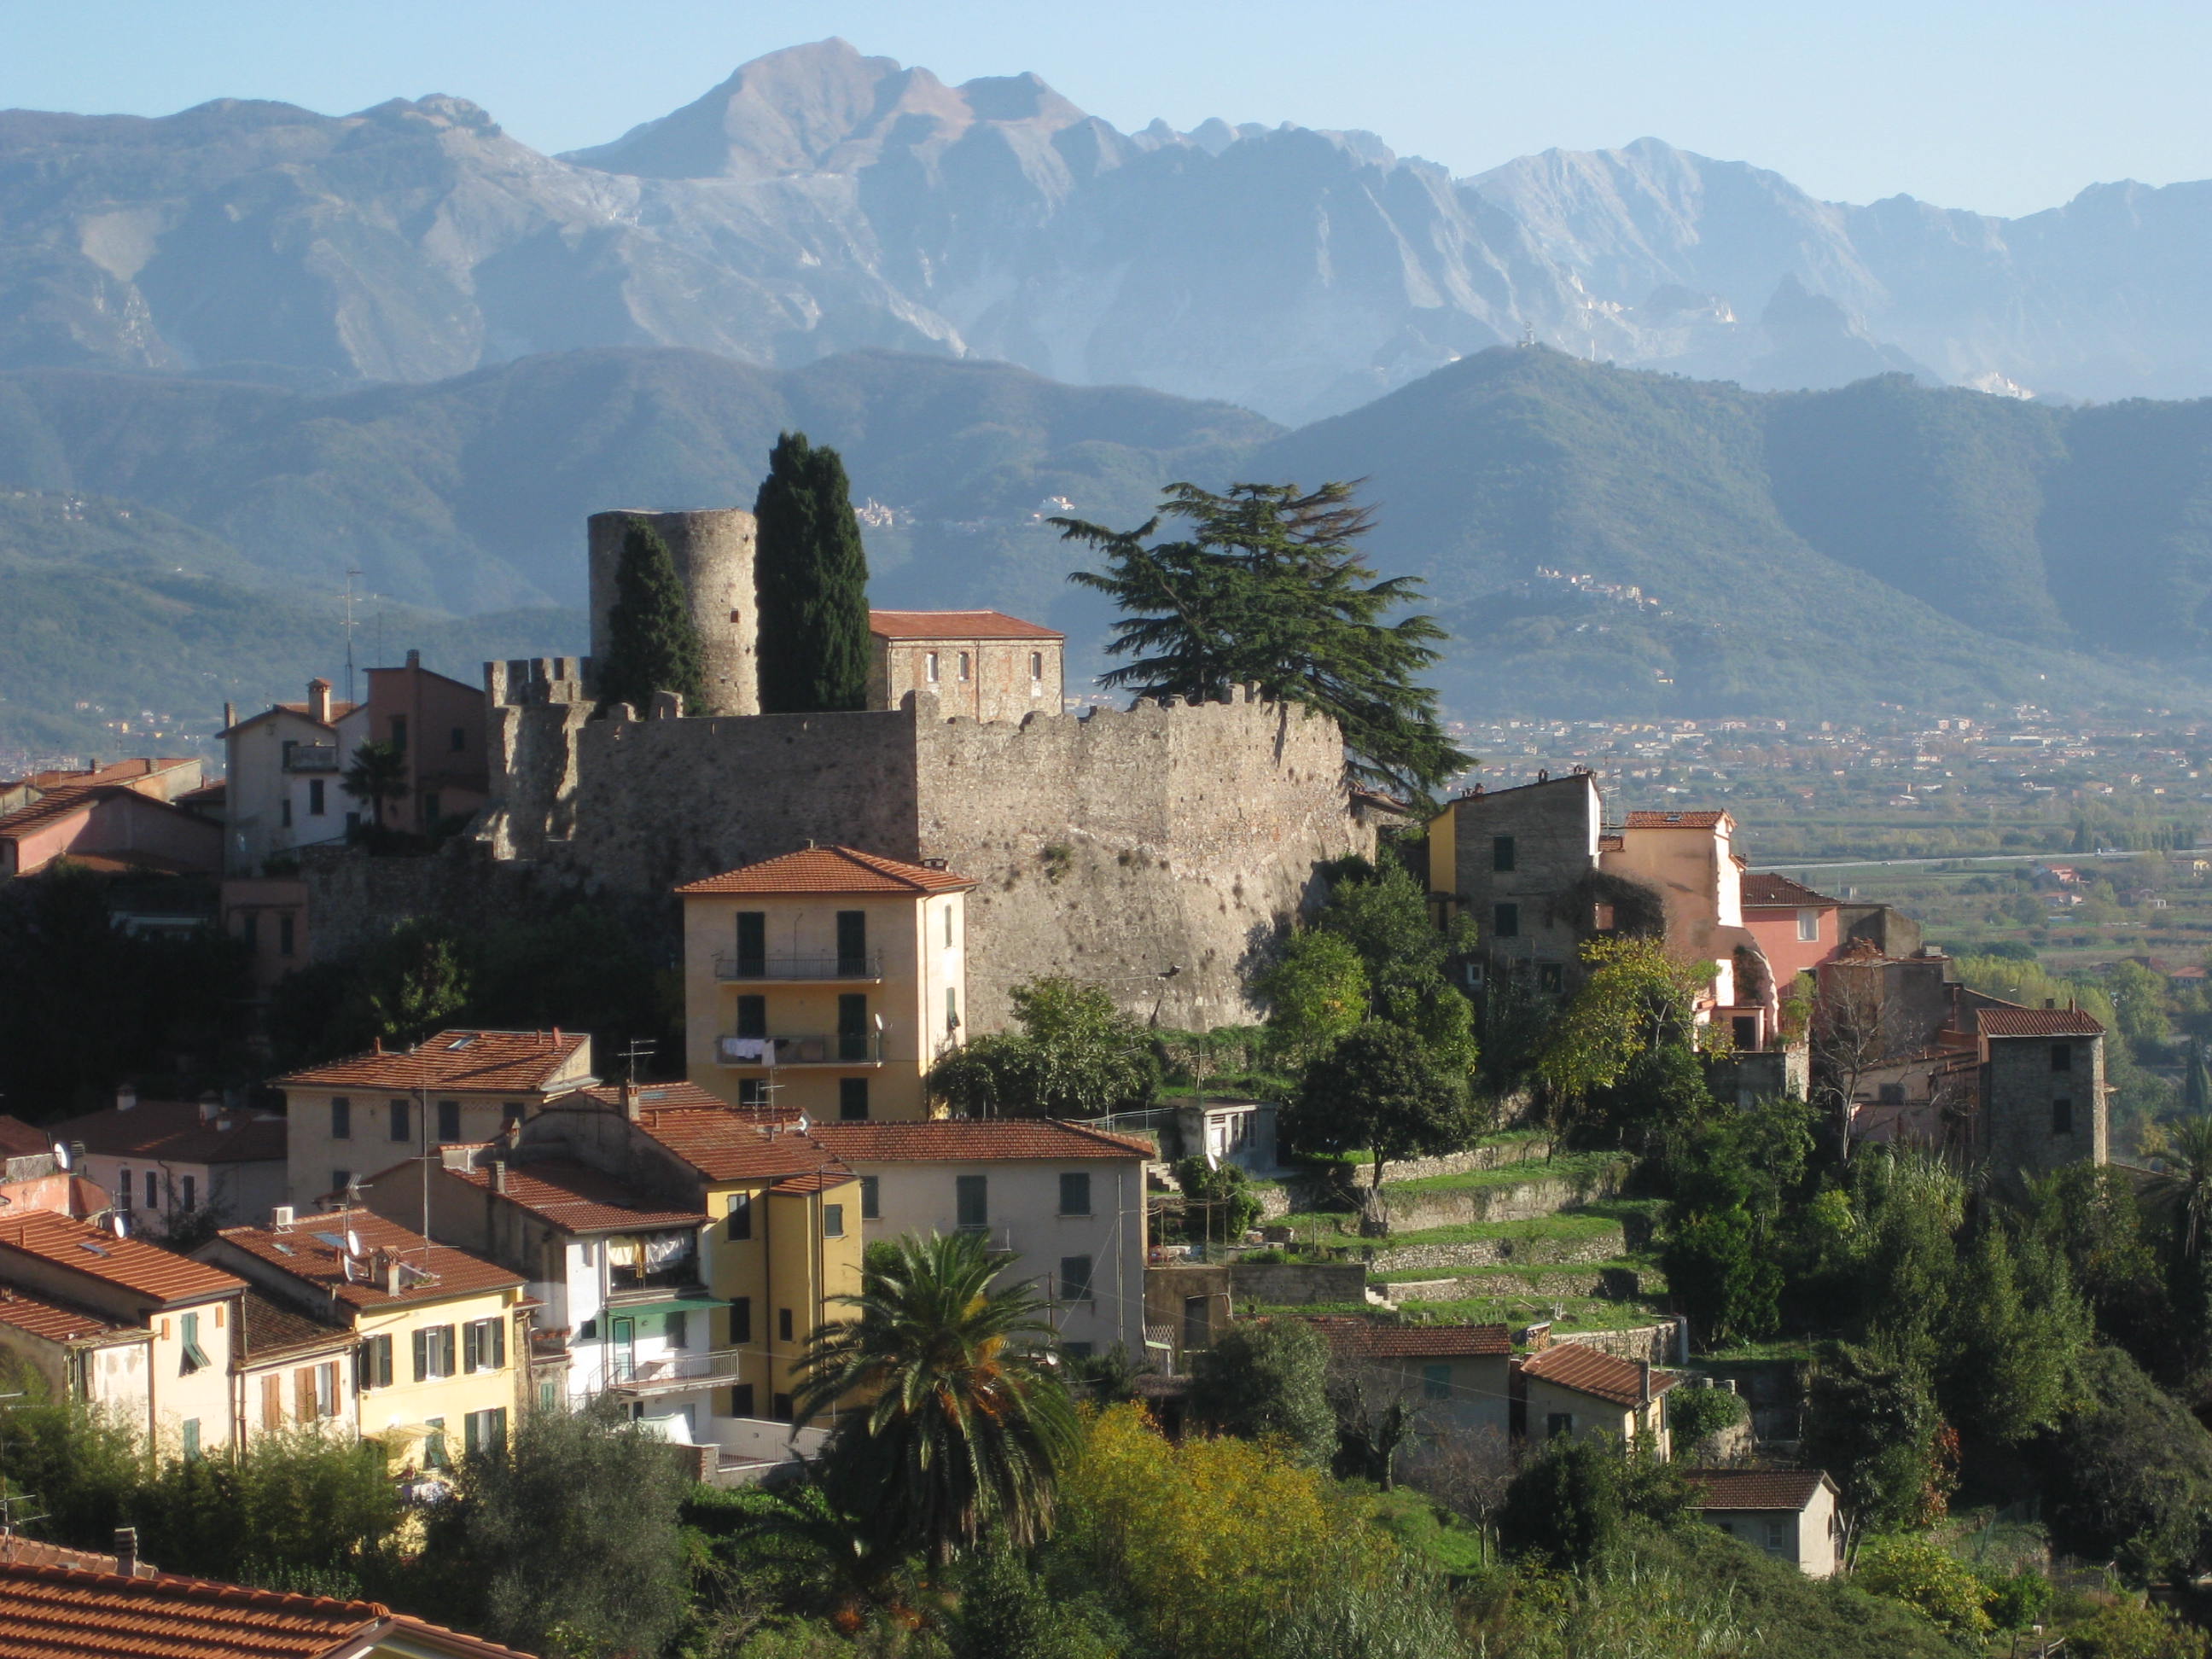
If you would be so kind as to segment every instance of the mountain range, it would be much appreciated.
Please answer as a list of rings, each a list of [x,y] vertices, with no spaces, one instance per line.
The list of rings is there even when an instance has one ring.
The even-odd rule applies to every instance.
[[[2212,184],[2098,185],[2051,210],[2008,221],[1894,198],[1863,207],[1817,201],[1773,173],[1642,139],[1614,151],[1542,153],[1462,179],[1364,133],[1223,124],[1120,132],[1026,74],[955,85],[832,40],[758,58],[686,106],[601,145],[556,157],[538,154],[463,98],[435,95],[332,118],[278,103],[223,100],[161,118],[13,111],[0,115],[0,368],[103,366],[317,387],[440,380],[528,356],[597,346],[676,346],[780,368],[868,347],[1006,361],[1069,384],[1123,384],[1243,404],[1292,424],[1346,411],[1472,352],[1528,337],[1577,356],[1777,389],[1834,386],[1881,373],[2084,400],[2212,392]]]

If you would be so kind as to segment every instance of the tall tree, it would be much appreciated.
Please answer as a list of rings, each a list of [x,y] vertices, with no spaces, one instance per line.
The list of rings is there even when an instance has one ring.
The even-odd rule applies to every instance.
[[[1304,1152],[1344,1152],[1365,1150],[1371,1158],[1371,1183],[1380,1188],[1386,1161],[1453,1151],[1474,1133],[1465,1074],[1444,1067],[1414,1032],[1382,1020],[1368,1020],[1311,1066],[1283,1121],[1282,1133],[1291,1145]]]
[[[1028,1548],[1046,1536],[1054,1516],[1056,1480],[1079,1445],[1079,1423],[1067,1393],[1048,1368],[1046,1345],[1054,1334],[1030,1286],[994,1283],[1007,1258],[989,1252],[978,1235],[901,1238],[889,1257],[867,1275],[860,1295],[842,1298],[859,1316],[817,1328],[806,1344],[796,1417],[800,1425],[836,1412],[823,1462],[828,1495],[872,1543],[925,1551],[939,1565],[998,1529],[1013,1547]]]
[[[1220,701],[1238,684],[1256,684],[1266,697],[1306,705],[1334,718],[1343,732],[1349,775],[1364,784],[1401,793],[1419,801],[1472,763],[1444,734],[1433,690],[1414,681],[1437,660],[1444,630],[1424,614],[1382,619],[1415,599],[1422,585],[1413,577],[1379,579],[1357,545],[1371,527],[1371,509],[1352,501],[1353,484],[1328,482],[1309,492],[1294,484],[1236,483],[1220,495],[1188,483],[1170,484],[1156,516],[1133,530],[1119,532],[1071,517],[1051,520],[1066,539],[1088,544],[1105,556],[1105,570],[1075,572],[1071,580],[1112,597],[1125,614],[1109,649],[1129,659],[1102,679],[1144,696]],[[1188,537],[1147,544],[1166,518],[1188,521]]]
[[[865,708],[869,653],[866,558],[842,459],[834,448],[813,447],[804,434],[786,432],[771,452],[769,471],[757,495],[758,623],[757,660],[763,713],[798,713]]]
[[[610,636],[606,659],[593,664],[601,710],[622,702],[643,713],[657,691],[672,691],[683,696],[686,714],[712,714],[705,697],[702,650],[684,589],[666,544],[647,522],[633,520],[626,528],[616,578],[616,600],[609,616]]]
[[[1230,1433],[1250,1438],[1281,1437],[1313,1467],[1327,1468],[1336,1449],[1336,1418],[1328,1397],[1329,1350],[1326,1340],[1314,1326],[1300,1319],[1273,1318],[1236,1321],[1192,1360],[1191,1406],[1201,1419]]]

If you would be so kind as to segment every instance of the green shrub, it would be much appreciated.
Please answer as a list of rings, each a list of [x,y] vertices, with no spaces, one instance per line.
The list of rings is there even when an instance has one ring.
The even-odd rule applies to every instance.
[[[1717,1387],[1677,1387],[1666,1395],[1666,1417],[1677,1456],[1718,1432],[1743,1420],[1748,1408],[1734,1391]]]
[[[2204,1632],[2188,1625],[2169,1611],[2129,1601],[2110,1604],[2066,1632],[2066,1653],[2069,1659],[2204,1659],[2212,1648]]]
[[[1864,1591],[1904,1603],[1954,1637],[1963,1638],[1987,1632],[1993,1626],[1985,1606],[1989,1592],[1965,1563],[1931,1543],[1918,1538],[1891,1537],[1874,1540],[1862,1549],[1851,1581]]]

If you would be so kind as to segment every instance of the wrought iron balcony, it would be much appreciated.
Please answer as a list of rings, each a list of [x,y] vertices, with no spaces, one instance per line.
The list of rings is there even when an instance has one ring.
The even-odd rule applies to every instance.
[[[720,981],[794,983],[879,981],[884,976],[881,953],[807,955],[787,953],[765,955],[720,954],[714,958],[714,975]]]
[[[819,1066],[881,1065],[884,1058],[882,1034],[881,1033],[783,1034],[758,1036],[720,1036],[716,1040],[717,1063],[728,1066],[760,1068]]]
[[[726,1349],[697,1353],[683,1353],[643,1360],[610,1358],[603,1367],[599,1384],[604,1389],[627,1396],[640,1397],[731,1385],[741,1380],[742,1350]]]
[[[284,770],[292,773],[334,773],[339,769],[338,750],[337,744],[321,744],[292,742],[286,744],[283,763]]]

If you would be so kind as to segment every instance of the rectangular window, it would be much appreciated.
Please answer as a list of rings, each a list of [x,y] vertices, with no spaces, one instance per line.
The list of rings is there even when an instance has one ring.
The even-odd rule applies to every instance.
[[[426,1468],[441,1469],[448,1465],[445,1431],[445,1419],[433,1418],[425,1420],[426,1432],[423,1450],[423,1462]]]
[[[777,1393],[773,1395],[772,1411],[774,1420],[788,1423],[793,1420],[794,1417],[793,1395],[788,1393]]]
[[[341,1192],[349,1188],[351,1182],[350,1170],[337,1168],[331,1171],[330,1191]]]
[[[326,816],[326,784],[324,779],[313,779],[308,781],[308,811],[311,816]]]
[[[947,1035],[957,1033],[961,1024],[957,988],[947,986],[945,993],[945,1025]]]
[[[1493,936],[1501,939],[1519,937],[1519,912],[1517,903],[1504,902],[1493,906]]]
[[[822,1231],[824,1238],[842,1238],[844,1235],[844,1206],[841,1204],[825,1203],[823,1207]]]
[[[1088,1172],[1062,1172],[1059,1177],[1059,1213],[1064,1216],[1088,1217],[1091,1214],[1091,1177]]]
[[[394,714],[390,717],[390,740],[392,747],[404,754],[408,744],[408,718],[402,714]]]
[[[749,1297],[735,1297],[729,1303],[730,1340],[732,1346],[744,1346],[750,1344],[753,1339],[750,1301]]]
[[[2074,1131],[2073,1100],[2063,1097],[2053,1100],[2051,1106],[2051,1133],[2055,1136],[2070,1136]]]
[[[2053,1043],[2051,1049],[2051,1070],[2054,1073],[2066,1073],[2072,1071],[2072,1045],[2066,1043]]]
[[[281,957],[290,958],[295,954],[295,918],[290,912],[281,914],[278,919],[278,952]]]
[[[748,1241],[752,1236],[752,1194],[748,1192],[729,1194],[726,1200],[726,1238],[731,1241]]]
[[[730,1416],[739,1418],[752,1418],[756,1412],[755,1389],[752,1383],[742,1383],[732,1387],[730,1401]]]
[[[1086,1255],[1063,1256],[1060,1261],[1059,1277],[1060,1300],[1068,1302],[1091,1302],[1093,1298],[1093,1259]]]
[[[1810,943],[1818,941],[1820,935],[1820,911],[1811,908],[1802,908],[1796,912],[1797,936],[1799,942]]]
[[[1511,836],[1498,836],[1492,838],[1492,868],[1495,872],[1511,872],[1516,869],[1516,839]]]
[[[670,1312],[666,1316],[665,1323],[665,1340],[672,1349],[680,1350],[688,1346],[688,1312],[679,1310]]]
[[[1423,1365],[1423,1397],[1435,1401],[1449,1399],[1452,1390],[1451,1369],[1449,1364],[1431,1364]]]
[[[793,1310],[787,1308],[778,1310],[778,1334],[780,1340],[787,1343],[793,1340],[794,1322]]]
[[[837,970],[840,975],[857,975],[866,973],[867,948],[866,912],[858,910],[842,910],[836,913],[836,929]]]
[[[867,1058],[868,1000],[865,994],[844,994],[839,995],[837,1009],[837,1042],[838,1059],[842,1061],[860,1060]]]
[[[465,728],[457,726],[450,729],[449,738],[449,752],[457,753],[465,752],[466,746],[466,736]]]
[[[439,1140],[442,1143],[457,1143],[462,1139],[460,1106],[458,1101],[442,1100],[436,1103]]]
[[[755,1109],[765,1109],[769,1103],[767,1079],[740,1079],[738,1085],[738,1104],[740,1108]]]
[[[1571,1436],[1574,1431],[1574,1415],[1571,1413],[1551,1413],[1547,1417],[1547,1438],[1559,1438]]]
[[[988,1226],[988,1177],[980,1174],[956,1176],[957,1225],[963,1230],[980,1230]]]
[[[409,1103],[404,1099],[393,1099],[387,1102],[388,1138],[393,1142],[404,1142],[410,1139]]]
[[[296,1370],[294,1378],[297,1419],[303,1424],[313,1421],[317,1416],[317,1389],[316,1368],[312,1365]]]
[[[182,1207],[186,1210],[195,1208],[197,1200],[197,1184],[195,1176],[188,1175],[181,1177]]]
[[[356,1389],[363,1391],[391,1386],[392,1382],[392,1338],[388,1333],[367,1338],[356,1350]]]
[[[470,1322],[462,1328],[463,1350],[463,1369],[468,1373],[503,1369],[506,1363],[506,1320],[501,1316]]]
[[[945,948],[950,949],[955,945],[955,919],[953,905],[948,901],[944,911],[944,942]]]
[[[768,1036],[767,998],[759,994],[741,994],[736,1000],[736,1036],[740,1038],[761,1039]]]
[[[455,1326],[448,1325],[417,1328],[413,1334],[414,1381],[441,1380],[454,1375],[458,1347]]]
[[[839,1079],[839,1117],[843,1121],[867,1121],[870,1115],[870,1085],[867,1077]]]
[[[132,1210],[134,1195],[131,1172],[126,1166],[119,1170],[117,1190],[119,1209],[127,1213]]]
[[[1778,1518],[1769,1518],[1765,1522],[1765,1547],[1767,1553],[1778,1556],[1785,1556],[1790,1553],[1787,1522]]]
[[[284,1421],[281,1377],[272,1373],[264,1376],[261,1380],[261,1426],[264,1431],[272,1431],[281,1430]]]
[[[150,1211],[158,1210],[160,1206],[158,1183],[156,1173],[150,1170],[146,1172],[143,1179],[144,1198],[144,1206]]]
[[[1034,652],[1030,654],[1030,677],[1033,681],[1042,680],[1043,669],[1043,657],[1042,653]]]
[[[202,1454],[200,1420],[197,1419],[185,1419],[181,1425],[182,1452],[185,1459],[189,1462],[198,1461]]]
[[[288,793],[280,799],[280,826],[285,828],[293,827],[293,804],[290,797]]]
[[[199,1343],[199,1317],[197,1312],[185,1312],[180,1317],[181,1353],[180,1375],[189,1376],[209,1365],[211,1362]]]
[[[963,683],[970,680],[970,654],[966,652],[957,653],[958,663],[958,678]]]
[[[928,652],[924,657],[926,679],[928,683],[934,684],[939,681],[940,677],[939,653]]]
[[[1060,1351],[1064,1357],[1071,1360],[1087,1360],[1092,1358],[1096,1346],[1091,1341],[1066,1341],[1060,1344]]]
[[[880,1210],[878,1177],[871,1175],[860,1177],[862,1219],[866,1220],[880,1219]]]
[[[766,973],[766,913],[742,910],[735,917],[736,971],[738,977],[762,977]]]

